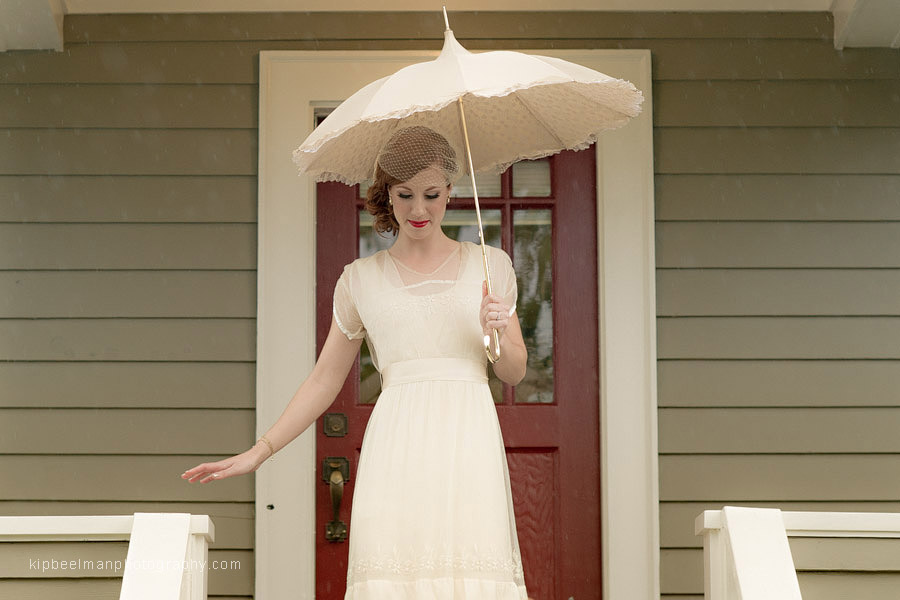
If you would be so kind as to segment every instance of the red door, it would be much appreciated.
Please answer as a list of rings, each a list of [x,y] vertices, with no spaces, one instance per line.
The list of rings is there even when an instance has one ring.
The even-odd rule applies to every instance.
[[[494,182],[478,183],[488,244],[502,246],[511,256],[518,275],[519,295],[517,310],[529,351],[528,375],[515,389],[494,379],[492,386],[506,447],[528,595],[537,600],[600,599],[599,373],[598,366],[596,195],[594,148],[579,152],[565,152],[545,160],[516,164]],[[335,402],[317,424],[318,491],[317,496],[317,599],[324,600],[344,598],[348,542],[325,539],[340,485],[329,482],[342,457],[347,460],[347,482],[340,497],[339,520],[352,529],[351,505],[355,472],[365,426],[378,390],[378,379],[363,352]],[[317,185],[317,347],[320,351],[330,326],[333,289],[344,265],[391,242],[374,237],[363,216],[359,188],[332,183]],[[452,200],[443,226],[449,236],[476,242],[472,228],[474,200],[459,197]],[[465,182],[459,182],[456,189],[463,195]]]

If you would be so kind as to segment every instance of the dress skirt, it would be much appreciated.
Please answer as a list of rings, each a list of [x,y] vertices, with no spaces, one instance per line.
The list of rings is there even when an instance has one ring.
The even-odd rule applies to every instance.
[[[382,369],[382,392],[371,415],[363,440],[352,503],[346,600],[461,600],[465,599],[522,600],[527,599],[516,530],[504,444],[483,363],[461,358],[427,358],[399,361]]]

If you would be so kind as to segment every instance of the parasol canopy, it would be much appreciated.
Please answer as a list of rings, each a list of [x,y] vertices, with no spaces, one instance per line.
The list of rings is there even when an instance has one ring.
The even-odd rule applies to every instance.
[[[445,26],[443,51],[432,61],[411,65],[365,86],[337,107],[292,154],[300,171],[313,175],[316,181],[335,181],[354,185],[374,178],[376,158],[384,145],[401,127],[424,126],[442,135],[467,162],[466,169],[471,178],[488,294],[492,289],[474,172],[501,172],[519,160],[540,158],[566,150],[581,150],[595,142],[602,131],[620,127],[639,114],[643,96],[630,82],[557,58],[506,51],[471,53],[455,40],[444,10]],[[499,359],[499,336],[494,329],[492,347],[488,335],[485,339],[486,354],[492,363]]]
[[[292,154],[296,165],[319,181],[338,181],[352,185],[371,179],[377,153],[396,129],[413,125],[426,126],[442,134],[464,157],[466,144],[457,102],[464,101],[474,172],[501,172],[518,160],[541,158],[565,150],[586,149],[602,131],[620,127],[639,114],[643,96],[630,82],[557,58],[506,51],[471,53],[458,43],[449,27],[445,32],[443,50],[435,60],[411,65],[362,88],[336,108]]]

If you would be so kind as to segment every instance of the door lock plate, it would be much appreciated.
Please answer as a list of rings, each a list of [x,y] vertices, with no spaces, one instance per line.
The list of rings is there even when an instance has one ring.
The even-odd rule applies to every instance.
[[[327,413],[324,417],[323,424],[324,434],[328,437],[343,437],[347,435],[348,425],[348,419],[346,415],[342,413]]]

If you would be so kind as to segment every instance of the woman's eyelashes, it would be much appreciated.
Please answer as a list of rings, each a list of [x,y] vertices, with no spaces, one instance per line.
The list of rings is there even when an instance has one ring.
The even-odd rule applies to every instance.
[[[440,193],[431,193],[429,194],[425,194],[424,197],[429,200],[434,200],[440,198]],[[403,193],[398,193],[397,196],[402,199],[408,200],[413,198],[413,194]]]

